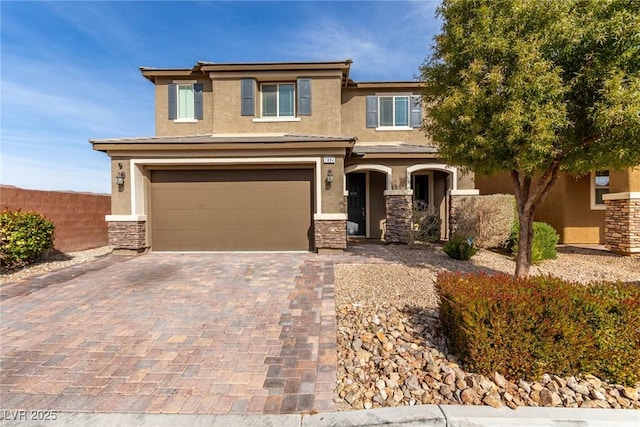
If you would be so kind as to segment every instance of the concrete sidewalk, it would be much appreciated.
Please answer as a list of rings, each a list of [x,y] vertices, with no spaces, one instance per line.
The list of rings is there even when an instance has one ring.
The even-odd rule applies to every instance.
[[[107,414],[56,412],[54,421],[49,413],[49,420],[31,420],[32,414],[27,411],[24,415],[16,411],[0,413],[0,421],[5,425],[51,426],[58,425],[84,427],[89,425],[94,427],[139,426],[174,427],[184,426],[195,427],[253,427],[264,426],[285,427],[402,426],[467,427],[556,426],[569,427],[573,426],[588,427],[640,427],[640,410],[602,409],[544,408],[525,407],[514,410],[505,407],[497,409],[485,406],[439,405],[421,405],[419,406],[352,411],[319,413],[311,415],[295,414],[271,415],[232,415],[158,414],[133,414],[113,413]]]

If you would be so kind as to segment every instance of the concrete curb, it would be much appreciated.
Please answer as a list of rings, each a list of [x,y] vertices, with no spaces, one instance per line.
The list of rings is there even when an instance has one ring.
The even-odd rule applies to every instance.
[[[281,427],[346,427],[400,426],[405,427],[423,426],[446,427],[558,426],[567,427],[640,427],[640,410],[622,409],[537,408],[531,407],[522,407],[514,410],[504,407],[497,409],[485,406],[441,405],[421,405],[409,407],[385,408],[368,410],[320,413],[312,415],[293,414],[283,415],[233,415],[154,414],[100,413],[83,413],[57,412],[55,420],[32,421],[27,412],[25,420],[4,412],[1,420],[3,425],[53,426],[58,425],[84,427],[89,425],[93,427],[117,427],[142,426],[175,427],[183,426],[196,427],[260,427],[264,426]]]

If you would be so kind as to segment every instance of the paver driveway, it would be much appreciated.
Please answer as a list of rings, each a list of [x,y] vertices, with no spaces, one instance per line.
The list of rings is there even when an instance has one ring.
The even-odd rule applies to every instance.
[[[1,409],[54,410],[112,412],[221,413],[290,413],[332,409],[335,383],[336,353],[333,266],[331,259],[313,254],[170,254],[155,253],[137,257],[110,257],[3,287],[1,305]]]

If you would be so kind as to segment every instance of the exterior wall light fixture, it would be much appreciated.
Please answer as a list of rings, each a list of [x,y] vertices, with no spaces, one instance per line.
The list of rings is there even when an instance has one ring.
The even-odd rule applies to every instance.
[[[118,186],[124,185],[126,175],[124,171],[119,171],[115,176],[115,181]]]
[[[327,173],[326,182],[330,184],[331,183],[333,182],[334,178],[333,172],[330,168]]]

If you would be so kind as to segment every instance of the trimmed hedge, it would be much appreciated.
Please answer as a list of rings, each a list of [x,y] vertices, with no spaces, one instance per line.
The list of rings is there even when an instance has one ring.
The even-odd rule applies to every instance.
[[[439,275],[436,286],[441,300],[440,319],[450,350],[471,370],[488,376],[497,371],[514,381],[520,378],[536,380],[544,373],[566,376],[582,374],[591,374],[610,382],[632,385],[640,380],[640,289],[637,285],[618,283],[597,283],[586,285],[568,282],[549,276],[516,279],[508,275],[444,273]]]
[[[5,268],[10,268],[28,264],[36,261],[41,258],[45,251],[53,247],[55,225],[42,215],[34,211],[23,212],[19,210],[15,211],[4,210],[0,215],[0,265]]]

